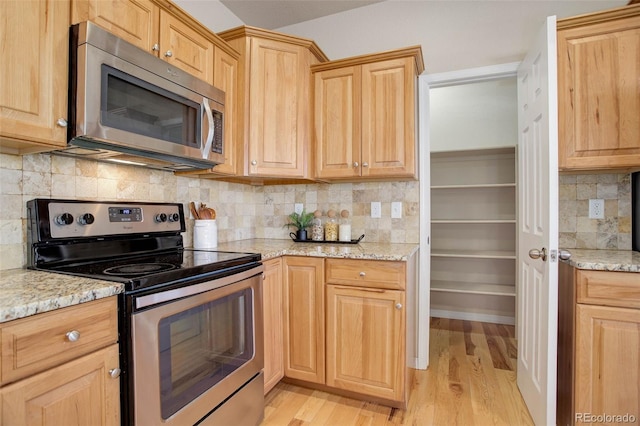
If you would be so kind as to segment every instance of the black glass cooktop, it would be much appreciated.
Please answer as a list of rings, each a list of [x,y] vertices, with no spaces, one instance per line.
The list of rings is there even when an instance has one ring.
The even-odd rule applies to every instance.
[[[46,269],[51,271],[92,278],[125,283],[126,290],[131,290],[163,284],[202,278],[213,278],[217,275],[222,275],[247,265],[251,265],[261,260],[261,254],[214,251],[204,251],[183,249],[168,253],[111,258],[107,260],[82,262],[55,266]]]

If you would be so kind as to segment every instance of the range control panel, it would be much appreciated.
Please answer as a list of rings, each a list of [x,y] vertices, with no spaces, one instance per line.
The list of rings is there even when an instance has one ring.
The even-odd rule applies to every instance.
[[[183,205],[175,203],[109,203],[85,201],[71,201],[35,200],[29,208],[37,211],[37,223],[31,225],[41,226],[43,221],[48,222],[51,238],[98,237],[103,236],[126,234],[166,232],[184,232],[185,228]]]

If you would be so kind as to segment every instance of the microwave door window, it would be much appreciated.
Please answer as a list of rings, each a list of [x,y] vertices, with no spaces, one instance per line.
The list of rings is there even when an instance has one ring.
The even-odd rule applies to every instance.
[[[103,64],[102,78],[101,121],[104,126],[126,131],[188,147],[199,148],[201,123],[199,104],[110,67]]]

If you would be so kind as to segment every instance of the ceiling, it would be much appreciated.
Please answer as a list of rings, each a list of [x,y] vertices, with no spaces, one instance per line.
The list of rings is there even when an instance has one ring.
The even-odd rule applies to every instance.
[[[226,7],[247,25],[271,30],[282,27],[334,14],[380,2],[385,0],[265,0],[220,0]]]

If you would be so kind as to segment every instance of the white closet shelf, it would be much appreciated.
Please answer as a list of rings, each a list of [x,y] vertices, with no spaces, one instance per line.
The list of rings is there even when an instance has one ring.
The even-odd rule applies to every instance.
[[[512,251],[478,250],[438,250],[432,248],[431,253],[432,257],[464,258],[504,259],[516,259],[516,253]]]
[[[511,297],[515,297],[515,285],[502,285],[489,283],[466,282],[431,280],[431,291],[439,292],[471,294],[486,295]]]
[[[494,183],[492,184],[468,184],[446,185],[435,185],[431,186],[431,190],[446,189],[472,189],[495,188],[508,188],[510,187],[515,188],[517,183]]]
[[[435,219],[430,222],[433,224],[516,224],[516,219]]]

